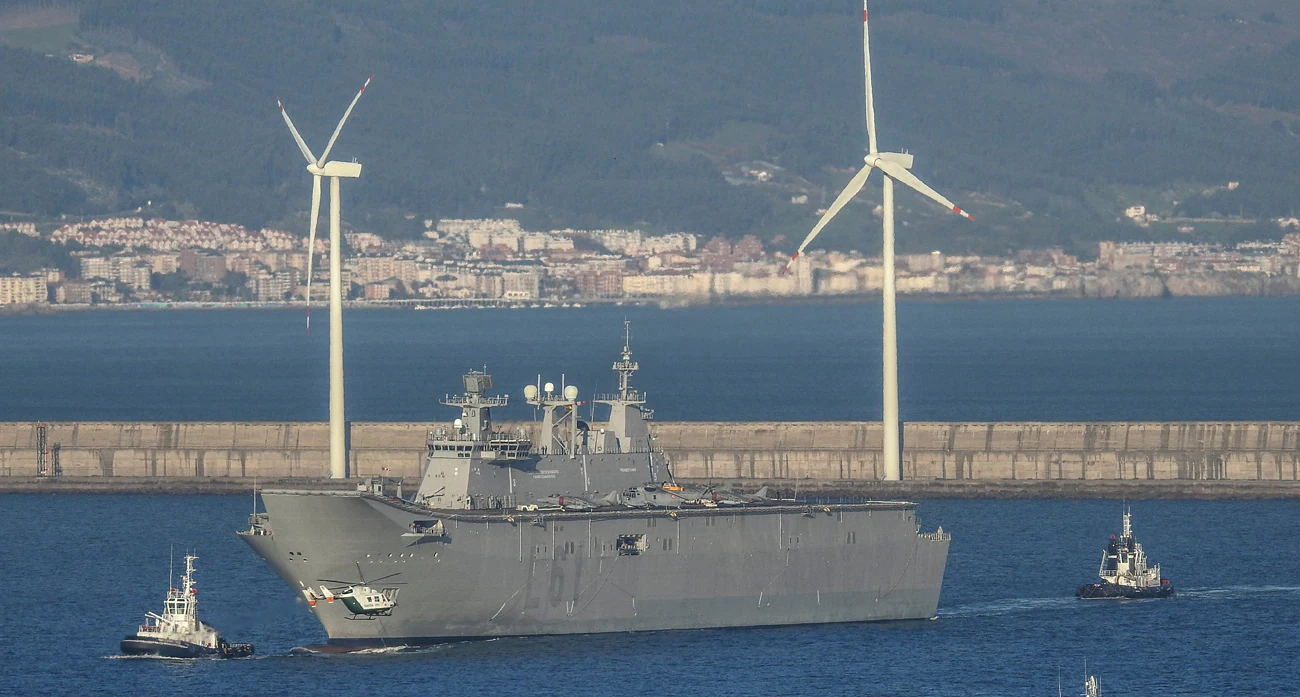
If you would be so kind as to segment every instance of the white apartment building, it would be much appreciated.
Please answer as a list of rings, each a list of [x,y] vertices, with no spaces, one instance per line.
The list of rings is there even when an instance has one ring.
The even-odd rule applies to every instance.
[[[627,275],[623,277],[623,292],[630,296],[708,296],[712,290],[713,274],[706,272],[699,273]]]
[[[408,287],[417,282],[420,278],[419,266],[416,260],[410,259],[404,259],[388,256],[376,256],[374,257],[357,257],[352,262],[355,282],[364,285],[394,279],[398,280]]]
[[[39,303],[47,303],[47,285],[43,275],[34,275],[32,276],[0,276],[0,305]]]
[[[535,271],[507,271],[502,274],[503,291],[501,297],[508,299],[537,299],[540,295],[540,287],[541,275]]]
[[[84,257],[80,259],[80,277],[84,279],[92,279],[97,278],[111,280],[116,280],[117,273],[115,260],[107,257]]]
[[[444,219],[439,221],[436,228],[439,233],[466,235],[478,231],[492,233],[522,233],[523,231],[517,219],[504,218],[506,219]]]
[[[151,288],[151,282],[152,270],[149,264],[143,261],[137,261],[133,263],[119,265],[117,280],[129,286],[135,290],[147,290]]]

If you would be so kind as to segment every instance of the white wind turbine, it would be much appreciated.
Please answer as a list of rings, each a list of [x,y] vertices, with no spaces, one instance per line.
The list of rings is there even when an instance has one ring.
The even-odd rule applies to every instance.
[[[321,194],[321,178],[330,178],[331,207],[330,212],[330,309],[330,478],[347,478],[347,466],[344,411],[341,267],[340,240],[340,178],[359,178],[362,167],[360,163],[328,161],[328,157],[344,125],[360,97],[372,79],[373,74],[363,85],[348,107],[319,158],[314,156],[293,124],[282,104],[277,101],[282,115],[302,153],[308,162],[307,169],[313,176],[313,187],[310,217],[307,263],[307,330],[310,331],[310,309],[312,265]]]
[[[868,149],[863,166],[834,201],[801,244],[786,266],[786,271],[822,229],[865,185],[870,173],[875,169],[881,170],[883,177],[883,373],[883,456],[886,480],[901,480],[901,462],[898,405],[894,232],[894,197],[893,185],[896,180],[968,219],[974,218],[927,185],[909,171],[913,163],[912,155],[905,153],[879,152],[877,146],[870,60],[867,0],[863,0],[863,39],[866,125],[868,137]]]

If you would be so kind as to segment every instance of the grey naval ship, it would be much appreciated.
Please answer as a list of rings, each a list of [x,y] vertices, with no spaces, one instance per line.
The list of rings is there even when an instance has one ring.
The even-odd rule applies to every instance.
[[[898,501],[815,504],[677,483],[648,426],[652,413],[630,380],[638,368],[627,342],[613,369],[618,375],[618,392],[593,398],[610,410],[604,428],[579,421],[578,388],[572,385],[529,385],[523,390],[526,402],[540,412],[539,438],[494,428],[490,410],[507,405],[508,396],[491,395],[492,377],[476,370],[464,375],[464,394],[441,399],[459,418],[428,433],[426,461],[417,493],[407,498],[373,478],[355,491],[263,490],[264,513],[256,513],[241,537],[304,599],[327,633],[329,650],[423,644],[465,638],[919,619],[935,616],[950,539],[943,531],[921,532],[914,503]]]

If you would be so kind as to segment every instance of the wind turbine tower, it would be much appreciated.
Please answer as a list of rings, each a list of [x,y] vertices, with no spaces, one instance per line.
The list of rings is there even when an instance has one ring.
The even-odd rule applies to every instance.
[[[867,0],[863,0],[863,42],[866,126],[868,143],[864,166],[858,171],[813,228],[786,265],[786,271],[830,220],[864,187],[871,171],[880,169],[883,177],[882,205],[883,219],[883,243],[882,247],[883,269],[883,405],[882,409],[884,480],[900,480],[902,471],[898,405],[896,315],[896,286],[894,240],[894,181],[900,182],[967,219],[974,218],[910,173],[914,158],[908,153],[878,152],[872,87]]]
[[[373,74],[363,85],[348,107],[319,158],[315,157],[295,127],[281,103],[277,102],[283,117],[308,164],[306,169],[313,177],[307,261],[307,330],[310,334],[310,312],[312,265],[321,194],[321,178],[329,178],[331,203],[330,214],[329,278],[330,282],[329,304],[330,324],[330,478],[344,478],[348,477],[345,427],[342,318],[340,178],[359,178],[362,167],[360,163],[329,161],[328,157],[353,109],[372,79]]]

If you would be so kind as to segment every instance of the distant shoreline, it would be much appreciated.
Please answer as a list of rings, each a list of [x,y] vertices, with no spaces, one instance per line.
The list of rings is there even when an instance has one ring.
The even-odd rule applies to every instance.
[[[894,482],[860,480],[842,481],[818,480],[716,480],[680,479],[686,483],[711,484],[750,493],[765,485],[773,497],[805,497],[815,500],[858,498],[932,500],[945,499],[1037,499],[1300,500],[1300,482],[1239,480],[1145,480],[1141,479],[1063,480],[909,480]],[[353,490],[362,478],[338,480],[322,478],[262,479],[227,477],[178,477],[156,478],[118,477],[0,477],[0,494],[81,495],[251,495],[255,489]],[[403,485],[413,490],[419,482],[407,477]]]
[[[424,305],[419,301],[380,302],[372,301],[344,301],[344,308],[351,310],[397,310],[416,311],[540,309],[583,309],[594,306],[657,307],[661,309],[692,309],[718,307],[814,305],[853,305],[880,302],[880,293],[868,294],[824,296],[758,297],[728,297],[702,301],[688,298],[587,299],[566,301],[499,301],[493,300],[441,306]],[[89,304],[33,304],[0,306],[0,317],[23,316],[42,316],[81,312],[157,311],[305,310],[307,306],[303,301],[284,302],[240,302],[224,303],[202,302]],[[902,303],[995,302],[1062,300],[1141,300],[1160,301],[1197,299],[1298,297],[1294,295],[1275,295],[1131,296],[1090,297],[1063,294],[1015,293],[984,293],[980,294],[932,294],[899,296]],[[328,305],[323,301],[312,306],[327,309]]]

